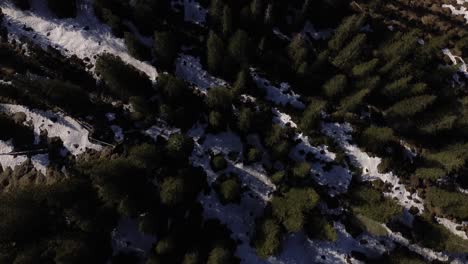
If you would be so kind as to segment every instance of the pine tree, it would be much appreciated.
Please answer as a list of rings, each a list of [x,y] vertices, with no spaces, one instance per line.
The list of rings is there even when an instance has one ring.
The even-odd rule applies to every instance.
[[[259,18],[263,17],[263,0],[252,0],[250,8],[251,13],[253,18],[254,18],[257,22]]]
[[[229,53],[232,59],[238,63],[238,64],[243,65],[247,63],[249,59],[249,48],[250,50],[248,33],[243,30],[237,30],[235,34],[230,38],[229,43],[229,48],[228,46]]]
[[[211,31],[208,38],[207,43],[207,63],[209,71],[213,73],[219,73],[223,71],[222,65],[223,67],[224,53],[224,45],[223,41],[219,38],[215,32]]]
[[[360,55],[364,47],[366,40],[366,35],[361,33],[354,37],[349,44],[344,47],[337,55],[334,59],[333,58],[332,64],[339,68],[343,68],[345,67],[350,63],[356,60]]]
[[[340,74],[335,76],[328,81],[323,85],[323,91],[325,95],[329,98],[333,98],[338,96],[342,94],[345,90],[347,85],[347,79],[345,75]]]
[[[154,35],[154,51],[156,56],[156,60],[160,61],[163,65],[168,66],[172,65],[174,60],[177,55],[177,42],[172,32],[166,31],[157,31]]]
[[[222,27],[223,34],[224,36],[228,36],[232,32],[233,28],[233,21],[232,12],[231,8],[227,5],[226,4],[223,10]]]
[[[336,51],[340,50],[349,38],[355,34],[362,26],[364,24],[365,18],[364,16],[353,15],[344,19],[340,26],[336,29],[335,33],[328,43],[328,46],[331,50]]]

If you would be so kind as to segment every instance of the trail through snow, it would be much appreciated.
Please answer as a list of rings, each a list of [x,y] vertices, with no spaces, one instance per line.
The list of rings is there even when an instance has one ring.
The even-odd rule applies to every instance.
[[[101,22],[95,17],[92,5],[92,0],[85,0],[81,1],[78,7],[78,14],[76,18],[64,19],[59,19],[54,17],[47,8],[45,1],[32,0],[32,11],[22,11],[9,2],[2,0],[0,3],[0,7],[5,15],[5,25],[7,26],[9,33],[15,36],[26,36],[34,42],[44,47],[51,46],[57,48],[67,56],[75,55],[81,59],[89,58],[93,65],[98,55],[105,53],[110,53],[120,57],[123,60],[148,75],[150,79],[154,81],[158,74],[155,68],[147,62],[143,62],[136,59],[129,55],[124,40],[113,36],[109,27]],[[32,31],[25,30],[25,28],[32,28]]]

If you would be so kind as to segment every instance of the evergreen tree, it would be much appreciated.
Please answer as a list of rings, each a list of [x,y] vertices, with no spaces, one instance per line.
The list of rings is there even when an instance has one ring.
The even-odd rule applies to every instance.
[[[343,68],[347,67],[350,63],[354,62],[360,55],[361,54],[363,49],[366,42],[366,35],[361,33],[357,35],[342,49],[340,51],[332,61],[333,65],[339,68]]]
[[[335,76],[324,84],[323,87],[323,91],[325,95],[329,98],[334,98],[343,94],[346,88],[347,84],[347,79],[345,75],[340,74]]]
[[[214,73],[218,73],[223,72],[223,67],[224,53],[225,55],[224,48],[224,44],[222,40],[217,36],[215,32],[211,31],[210,30],[209,36],[207,42],[207,65],[210,72]]]
[[[237,30],[235,34],[230,38],[229,43],[228,50],[231,57],[236,62],[241,65],[247,64],[247,63],[249,59],[249,48],[250,50],[248,33],[243,30]]]
[[[155,39],[154,44],[154,49],[156,57],[156,60],[161,61],[163,65],[168,66],[172,65],[177,54],[178,47],[176,39],[172,32],[166,31],[157,31],[154,36]]]
[[[227,5],[225,5],[223,10],[222,25],[222,31],[224,36],[229,36],[231,33],[233,29],[233,19],[232,12],[231,8]]]

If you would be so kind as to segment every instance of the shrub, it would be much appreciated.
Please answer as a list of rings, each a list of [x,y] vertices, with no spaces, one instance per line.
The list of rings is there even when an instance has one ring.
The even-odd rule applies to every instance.
[[[382,223],[386,223],[396,216],[403,212],[402,208],[393,200],[384,197],[381,192],[378,191],[367,186],[359,186],[350,191],[351,198],[350,200],[352,204],[351,208],[355,215],[362,215],[371,219]]]
[[[215,130],[222,130],[222,129],[224,126],[224,121],[223,117],[221,113],[217,111],[211,111],[209,114],[208,119],[210,127],[214,129]]]
[[[340,95],[345,91],[347,84],[347,79],[345,75],[337,75],[325,83],[323,87],[323,91],[326,96],[330,98],[332,98],[336,97]]]
[[[265,259],[269,257],[278,253],[280,249],[281,244],[281,240],[282,234],[281,227],[278,222],[274,219],[270,218],[263,219],[257,224],[255,234],[253,241],[253,244],[256,252],[261,258]]]
[[[181,204],[184,200],[184,195],[186,187],[183,179],[179,177],[166,177],[162,182],[160,186],[160,199],[162,203],[170,207],[175,206]]]
[[[260,161],[262,157],[262,152],[256,148],[252,148],[254,147],[250,148],[249,148],[247,152],[247,162],[251,163]]]
[[[425,202],[426,206],[436,213],[448,217],[454,217],[459,220],[464,221],[468,221],[468,205],[466,202],[468,198],[468,195],[462,193],[456,192],[447,191],[436,187],[431,187],[426,192]]]
[[[216,181],[214,190],[215,189],[220,200],[222,204],[235,203],[239,203],[241,199],[241,184],[237,176],[233,175],[229,175],[231,176],[220,176]]]
[[[96,62],[96,72],[103,80],[109,88],[109,92],[123,100],[128,100],[130,96],[147,94],[151,89],[151,82],[148,77],[148,76],[123,61],[118,57],[108,53],[100,55]]]
[[[220,154],[221,155],[216,155],[212,158],[211,162],[211,166],[214,171],[218,171],[223,170],[227,168],[228,164],[224,157]]]
[[[180,134],[174,134],[170,136],[166,146],[169,156],[175,159],[180,160],[186,159],[191,153],[193,149],[194,144],[192,139],[184,135]]]
[[[321,215],[314,215],[308,219],[306,227],[307,233],[311,238],[315,238],[315,239],[332,241],[333,242],[337,240],[337,235],[336,231],[331,223]]]
[[[167,32],[161,31],[157,31],[154,35],[155,40],[154,41],[154,49],[157,60],[161,61],[163,65],[169,66],[173,64],[175,57],[176,59],[178,47],[176,39],[172,32],[166,31]]]
[[[273,214],[278,221],[285,227],[288,232],[296,232],[302,229],[304,225],[305,221],[305,215],[313,209],[317,204],[319,200],[319,195],[311,188],[292,188],[283,195],[274,197],[271,202]]]
[[[214,87],[209,89],[207,95],[206,99],[206,103],[210,108],[214,109],[223,110],[227,110],[231,109],[232,105],[232,97],[227,87]]]
[[[301,162],[294,167],[292,173],[294,177],[298,178],[303,179],[310,175],[311,165],[307,162]]]

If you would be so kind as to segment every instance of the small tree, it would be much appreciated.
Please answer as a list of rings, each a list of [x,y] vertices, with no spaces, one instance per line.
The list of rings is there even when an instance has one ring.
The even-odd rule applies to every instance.
[[[209,36],[207,42],[207,62],[208,70],[213,73],[219,73],[223,71],[224,52],[224,44],[223,42],[215,32],[211,31],[210,30]]]
[[[347,85],[347,79],[345,75],[340,74],[335,76],[324,84],[323,89],[324,94],[328,97],[330,98],[334,98],[344,93],[345,90]]]
[[[177,55],[178,45],[175,37],[173,33],[168,31],[157,31],[154,35],[155,40],[154,43],[154,50],[157,60],[161,61],[162,65],[168,66],[172,65],[174,60]]]

